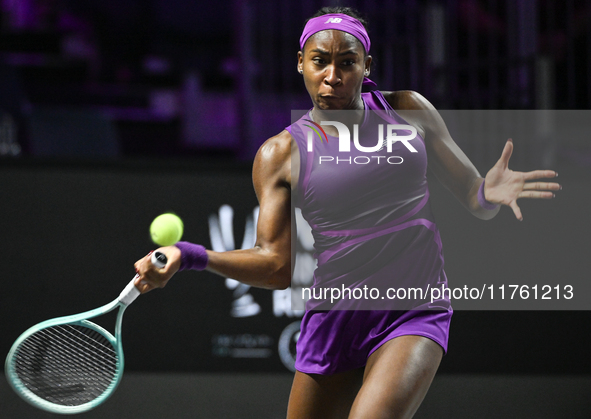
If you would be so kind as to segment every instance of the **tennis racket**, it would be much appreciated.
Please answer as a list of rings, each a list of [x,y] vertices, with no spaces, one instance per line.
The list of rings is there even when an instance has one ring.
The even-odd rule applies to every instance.
[[[137,274],[114,301],[96,309],[78,314],[51,319],[40,323],[26,330],[14,343],[6,359],[5,368],[6,377],[11,386],[25,401],[38,408],[54,413],[65,414],[73,414],[87,411],[101,404],[113,393],[121,379],[124,367],[124,360],[121,337],[122,316],[126,308],[140,295],[140,291],[134,286]],[[119,307],[115,328],[115,336],[89,319],[108,313]],[[151,255],[151,262],[160,269],[166,265],[167,259],[163,253],[156,252]]]

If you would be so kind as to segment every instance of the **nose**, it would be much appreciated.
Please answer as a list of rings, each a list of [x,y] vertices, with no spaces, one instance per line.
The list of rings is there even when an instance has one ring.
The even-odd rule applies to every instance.
[[[330,65],[325,68],[325,74],[324,83],[330,85],[330,86],[334,86],[340,83],[341,79],[335,66],[334,65]]]

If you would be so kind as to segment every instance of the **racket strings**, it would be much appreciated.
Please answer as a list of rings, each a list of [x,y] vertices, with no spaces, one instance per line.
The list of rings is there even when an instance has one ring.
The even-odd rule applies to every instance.
[[[108,389],[117,373],[117,354],[110,341],[100,333],[93,329],[83,326],[66,324],[43,329],[26,338],[19,347],[13,360],[16,374],[24,386],[32,393],[49,402],[66,406],[77,406],[96,399]]]
[[[43,358],[34,358],[30,365],[32,370],[37,374],[36,378],[40,384],[45,384],[45,387],[41,386],[36,388],[40,391],[46,391],[53,394],[54,389],[60,390],[65,390],[63,383],[56,381],[56,378],[64,377],[67,370],[69,377],[73,374],[83,374],[85,373],[102,375],[101,369],[109,369],[112,363],[107,359],[98,358],[92,359],[81,359],[81,354],[72,351],[70,347],[63,347],[61,354],[54,348],[46,348],[48,341],[40,341],[36,336],[34,340],[40,346],[33,346],[27,343],[27,349],[45,354]],[[47,359],[50,356],[52,360],[52,365],[47,365]],[[61,375],[56,377],[53,371],[62,371]],[[71,339],[68,339],[68,344],[74,344]],[[79,367],[84,365],[84,369]]]

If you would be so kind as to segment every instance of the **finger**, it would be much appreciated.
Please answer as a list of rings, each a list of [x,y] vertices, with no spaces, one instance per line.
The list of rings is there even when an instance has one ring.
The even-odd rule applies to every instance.
[[[136,287],[142,294],[156,288],[156,287],[153,282],[146,277],[141,276],[137,275],[139,276],[135,279],[134,284]]]
[[[146,276],[149,271],[149,267],[147,264],[149,261],[149,257],[146,256],[140,260],[134,265],[136,273],[139,279],[136,281],[136,285],[140,281],[145,280]]]
[[[512,209],[516,217],[519,221],[523,221],[523,217],[520,209],[515,200],[510,203],[510,206]]]
[[[523,174],[523,175],[525,181],[538,179],[543,178],[553,178],[558,176],[557,172],[556,172],[552,170],[534,170],[536,171],[527,172]]]
[[[552,182],[528,182],[523,185],[523,190],[538,190],[553,191],[557,191],[562,189],[562,186],[560,184]]]
[[[555,195],[553,192],[545,191],[523,191],[518,194],[518,198],[524,198],[545,199],[551,199],[555,197]]]
[[[513,148],[513,144],[512,139],[508,139],[505,145],[500,160],[499,158],[499,163],[501,164],[503,169],[507,169],[509,161],[512,154]]]
[[[136,284],[136,289],[137,287],[141,294],[145,294],[155,288],[150,284],[144,281],[142,281],[138,284]]]
[[[136,267],[139,272],[144,273],[150,269],[151,265],[151,254],[154,252],[150,252],[136,263]]]
[[[142,291],[146,284],[146,283],[139,275],[136,275],[134,282],[135,287],[139,290]]]

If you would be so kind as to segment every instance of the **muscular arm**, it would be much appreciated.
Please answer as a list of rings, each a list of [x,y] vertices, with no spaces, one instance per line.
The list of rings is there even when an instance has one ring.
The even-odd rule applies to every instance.
[[[390,104],[402,117],[422,131],[425,141],[428,157],[428,166],[438,179],[458,200],[462,205],[478,218],[487,220],[492,218],[498,213],[499,209],[487,210],[481,207],[478,202],[477,195],[480,185],[484,181],[473,164],[453,140],[442,118],[435,108],[421,95],[412,91],[399,91],[397,92],[384,92],[384,95]]]
[[[221,252],[207,251],[208,259],[207,270],[255,287],[271,289],[285,289],[291,284],[291,232],[295,218],[291,205],[291,155],[292,149],[291,136],[286,130],[263,143],[256,156],[253,168],[253,183],[260,206],[257,228],[257,239],[254,248]],[[167,255],[168,262],[165,268],[159,269],[153,266],[148,255],[137,261],[135,265],[137,274],[136,285],[141,292],[145,293],[155,288],[163,288],[179,269],[181,262],[181,250],[174,245],[157,249]]]
[[[291,158],[291,136],[286,130],[278,135],[267,140],[260,148],[255,158],[253,168],[253,183],[260,206],[259,217],[257,225],[257,238],[254,248],[222,252],[207,251],[209,259],[207,270],[232,278],[252,286],[271,289],[283,289],[289,287],[291,280],[291,222],[295,219],[291,206]]]

